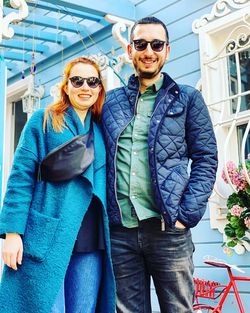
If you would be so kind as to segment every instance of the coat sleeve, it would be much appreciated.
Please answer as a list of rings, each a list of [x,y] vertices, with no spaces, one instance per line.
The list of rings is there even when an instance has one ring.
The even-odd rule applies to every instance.
[[[0,235],[3,239],[6,233],[11,232],[15,232],[20,234],[24,234],[30,205],[32,200],[33,192],[36,181],[36,176],[38,161],[40,138],[42,133],[41,112],[36,112],[30,119],[25,126],[22,133],[15,153],[11,171],[8,181],[2,209],[0,217]]]
[[[179,207],[178,218],[183,224],[189,227],[193,227],[200,221],[206,210],[208,199],[212,192],[216,176],[217,166],[217,146],[212,124],[207,107],[200,92],[195,90],[187,109],[186,130],[186,139],[189,157],[192,161],[191,166],[191,170],[188,184],[185,190]]]

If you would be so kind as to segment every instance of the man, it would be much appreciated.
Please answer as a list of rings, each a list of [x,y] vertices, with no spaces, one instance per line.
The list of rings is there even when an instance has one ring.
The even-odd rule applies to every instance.
[[[151,313],[150,296],[150,277],[153,279],[162,313],[192,313],[193,287],[193,246],[190,229],[198,223],[204,214],[214,183],[217,165],[217,148],[212,126],[206,106],[200,93],[192,87],[179,85],[161,70],[170,53],[168,32],[163,22],[153,17],[147,17],[135,23],[131,32],[131,41],[127,48],[128,54],[133,63],[137,76],[133,75],[129,78],[128,86],[115,89],[109,92],[103,110],[103,121],[104,133],[107,146],[108,208],[111,230],[112,255],[117,287],[117,313]],[[187,170],[189,160],[192,160],[191,171],[188,177]]]

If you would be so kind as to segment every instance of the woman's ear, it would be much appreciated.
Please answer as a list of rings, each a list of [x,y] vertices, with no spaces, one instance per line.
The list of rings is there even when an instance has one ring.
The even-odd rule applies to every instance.
[[[66,84],[63,88],[66,94],[68,95],[68,84]]]

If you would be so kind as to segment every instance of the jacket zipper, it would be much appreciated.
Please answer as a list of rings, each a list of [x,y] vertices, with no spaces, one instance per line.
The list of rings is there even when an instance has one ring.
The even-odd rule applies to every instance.
[[[167,89],[165,94],[160,100],[156,106],[152,114],[150,121],[151,122],[152,117],[159,105],[166,96],[166,95],[171,88],[176,84],[174,83],[172,83]],[[166,229],[165,221],[163,216],[161,213],[161,231],[165,231]],[[159,195],[161,196],[160,189],[159,191],[158,177],[159,176],[155,175],[156,179],[156,187],[158,190]],[[157,129],[156,133],[155,138],[157,138],[157,136],[160,126],[162,123],[163,122],[160,122],[157,128]],[[153,159],[154,166],[156,169],[156,156],[154,156]],[[155,152],[156,139],[154,143],[153,149]],[[161,121],[164,119],[162,117],[162,119]],[[174,100],[173,98],[172,103]]]
[[[133,115],[132,119],[127,123],[123,129],[122,129],[117,137],[116,144],[116,148],[114,158],[114,167],[115,179],[114,183],[115,197],[120,213],[120,216],[122,222],[122,211],[118,201],[117,194],[117,187],[116,189],[117,183],[116,166],[117,153],[118,147],[118,141],[121,134],[131,122],[135,116],[135,111],[136,113],[137,106],[139,95],[140,92],[138,91],[136,98]]]

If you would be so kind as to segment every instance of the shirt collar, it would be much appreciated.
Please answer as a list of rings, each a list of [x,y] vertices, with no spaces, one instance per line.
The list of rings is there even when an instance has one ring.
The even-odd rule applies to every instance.
[[[145,92],[147,91],[157,93],[159,91],[163,84],[164,78],[163,74],[161,74],[159,79],[152,85],[148,87],[147,88],[145,91]]]

